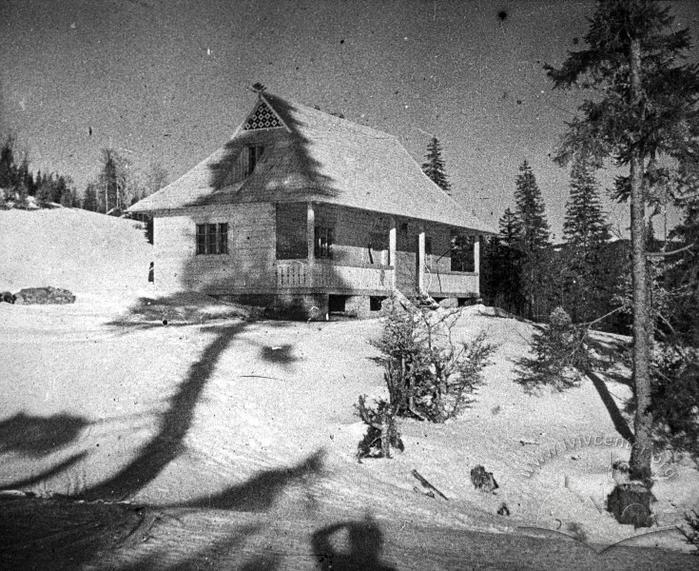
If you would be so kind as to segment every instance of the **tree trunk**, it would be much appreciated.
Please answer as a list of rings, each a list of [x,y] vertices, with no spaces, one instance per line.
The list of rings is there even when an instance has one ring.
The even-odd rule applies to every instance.
[[[652,414],[649,409],[651,402],[651,392],[649,362],[649,315],[644,236],[645,232],[645,208],[643,192],[643,165],[642,150],[636,146],[632,150],[630,165],[630,179],[631,191],[630,202],[632,254],[633,330],[633,374],[636,409],[634,423],[635,440],[632,447],[630,462],[630,479],[651,482],[651,438]],[[630,64],[631,76],[631,94],[633,105],[638,106],[641,93],[641,73],[640,40],[634,39],[631,44]]]

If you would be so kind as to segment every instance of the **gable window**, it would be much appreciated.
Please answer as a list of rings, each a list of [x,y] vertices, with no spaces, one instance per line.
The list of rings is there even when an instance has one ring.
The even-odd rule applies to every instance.
[[[317,226],[315,227],[314,254],[316,258],[332,258],[333,233],[333,229],[327,227]]]
[[[248,145],[246,148],[246,157],[244,157],[244,176],[250,176],[253,172],[257,164],[261,158],[264,152],[264,146],[260,145]]]
[[[219,223],[217,224],[196,224],[196,255],[224,254],[228,253],[228,223]]]

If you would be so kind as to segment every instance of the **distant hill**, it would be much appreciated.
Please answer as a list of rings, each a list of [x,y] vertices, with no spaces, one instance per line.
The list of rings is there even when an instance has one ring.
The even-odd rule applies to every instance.
[[[64,287],[76,292],[108,292],[113,293],[140,288],[147,284],[148,265],[152,258],[152,246],[146,242],[142,224],[131,220],[116,218],[78,209],[57,208],[30,211],[13,209],[0,211],[0,289],[15,292],[23,287],[42,286]]]

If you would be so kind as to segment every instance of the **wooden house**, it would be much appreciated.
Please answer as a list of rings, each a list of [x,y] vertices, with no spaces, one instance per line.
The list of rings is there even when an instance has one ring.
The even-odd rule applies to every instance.
[[[459,304],[479,297],[479,236],[491,231],[431,181],[395,137],[262,91],[254,107],[228,143],[173,183],[129,208],[133,212],[148,213],[154,217],[155,285],[163,291],[196,290],[229,300],[297,309],[303,314],[320,315],[335,311],[356,312],[361,317],[379,309],[381,301],[398,289],[410,298],[421,292],[445,303]]]

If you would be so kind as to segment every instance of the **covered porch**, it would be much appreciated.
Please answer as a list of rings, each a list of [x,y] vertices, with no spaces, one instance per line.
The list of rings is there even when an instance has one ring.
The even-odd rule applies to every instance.
[[[398,289],[410,297],[422,292],[440,298],[479,297],[479,282],[480,242],[477,235],[470,236],[467,266],[455,264],[453,258],[455,233],[464,230],[434,223],[317,203],[277,205],[277,251],[275,263],[275,285],[278,290],[299,292],[362,293],[369,295],[387,295]]]

